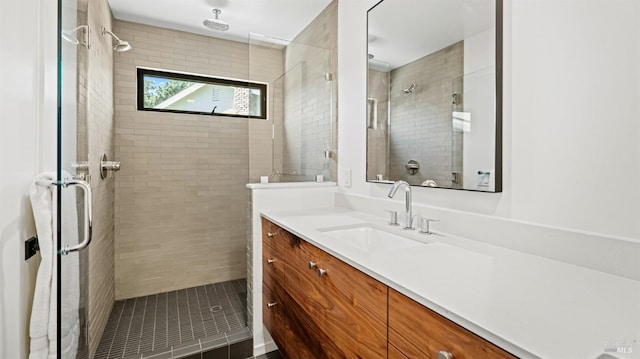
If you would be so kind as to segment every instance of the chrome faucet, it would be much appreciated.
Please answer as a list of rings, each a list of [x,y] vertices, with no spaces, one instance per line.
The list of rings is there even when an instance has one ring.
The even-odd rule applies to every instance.
[[[412,200],[412,192],[411,187],[406,181],[400,180],[402,181],[396,181],[390,191],[388,195],[389,198],[393,198],[397,191],[400,187],[404,187],[406,196],[405,201],[405,208],[406,212],[405,223],[404,229],[413,229]]]

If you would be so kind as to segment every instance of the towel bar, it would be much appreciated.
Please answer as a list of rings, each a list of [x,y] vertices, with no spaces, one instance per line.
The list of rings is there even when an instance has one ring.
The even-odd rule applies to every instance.
[[[83,190],[84,194],[85,221],[84,226],[84,240],[76,245],[63,244],[60,253],[62,255],[66,255],[72,252],[80,251],[88,246],[92,239],[92,207],[93,201],[91,185],[86,181],[73,178],[66,178],[61,181],[37,181],[36,184],[42,186],[61,186],[65,188],[69,186],[78,186]]]

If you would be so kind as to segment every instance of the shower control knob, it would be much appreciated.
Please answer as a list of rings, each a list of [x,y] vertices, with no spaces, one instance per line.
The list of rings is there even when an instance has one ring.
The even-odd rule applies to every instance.
[[[118,161],[108,161],[107,155],[103,154],[100,159],[100,171],[101,179],[106,179],[108,175],[108,172],[116,172],[120,170],[120,162]]]
[[[108,170],[115,171],[119,171],[120,169],[120,162],[114,161],[110,161],[103,163],[103,167],[107,169]]]

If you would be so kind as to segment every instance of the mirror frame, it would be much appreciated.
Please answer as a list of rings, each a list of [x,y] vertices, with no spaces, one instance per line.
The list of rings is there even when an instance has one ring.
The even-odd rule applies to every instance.
[[[501,193],[503,190],[503,83],[503,0],[495,0],[495,108],[495,135],[494,174],[494,191],[485,191],[476,189],[472,189],[445,187],[430,187],[415,185],[413,187],[442,189],[488,193]],[[380,0],[367,11],[367,18],[366,22],[367,26],[367,44],[365,56],[367,65],[366,78],[365,113],[368,115],[366,108],[368,104],[369,74],[369,60],[368,56],[369,52],[368,36],[369,32],[369,13],[385,0]],[[390,180],[379,181],[367,178],[369,143],[368,134],[366,139],[365,156],[366,160],[365,173],[365,181],[369,183],[388,184],[394,183]],[[368,118],[365,118],[365,129],[368,129]]]

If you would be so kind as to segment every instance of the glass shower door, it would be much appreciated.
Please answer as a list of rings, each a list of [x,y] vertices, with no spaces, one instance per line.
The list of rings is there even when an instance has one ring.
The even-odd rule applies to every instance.
[[[87,24],[88,0],[58,0],[58,144],[57,185],[57,221],[57,271],[56,306],[57,338],[56,349],[58,358],[88,358],[87,302],[88,284],[88,253],[85,249],[91,237],[91,190],[87,176],[87,128],[86,124],[87,112],[87,63],[91,37],[91,30]]]
[[[270,181],[288,182],[315,181],[320,178],[324,181],[333,181],[336,177],[335,149],[336,145],[336,84],[334,80],[335,64],[335,54],[332,50],[299,42],[280,39],[273,37],[251,33],[249,37],[249,78],[253,81],[260,81],[269,83],[269,101],[268,120],[272,126],[271,136],[272,140]],[[274,53],[280,53],[284,66],[278,70],[263,67],[263,58],[275,57]],[[254,158],[264,159],[261,155]]]

